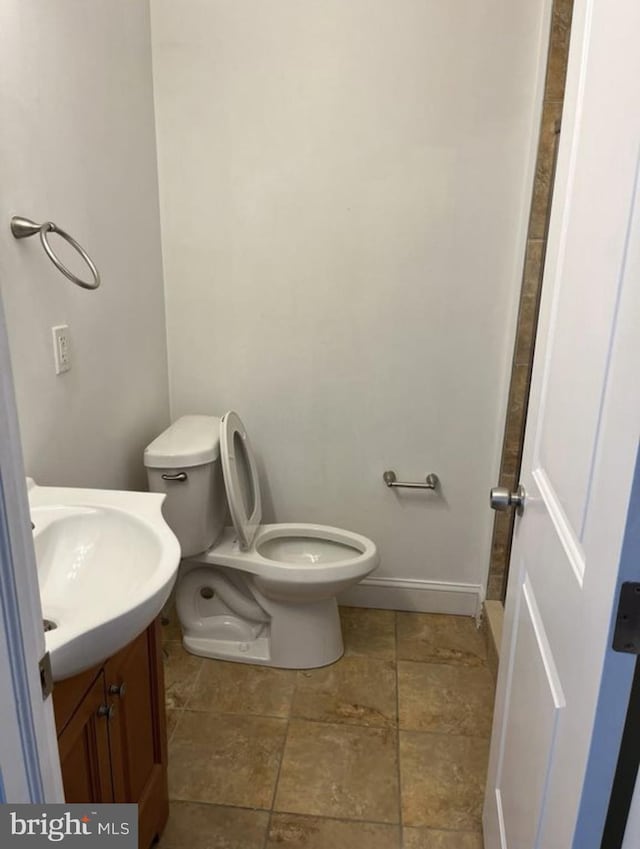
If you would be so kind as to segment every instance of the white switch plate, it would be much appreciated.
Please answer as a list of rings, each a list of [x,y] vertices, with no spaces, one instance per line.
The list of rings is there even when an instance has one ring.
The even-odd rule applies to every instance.
[[[53,342],[54,348],[54,358],[56,375],[69,371],[71,367],[71,362],[70,333],[68,325],[60,325],[52,327]]]

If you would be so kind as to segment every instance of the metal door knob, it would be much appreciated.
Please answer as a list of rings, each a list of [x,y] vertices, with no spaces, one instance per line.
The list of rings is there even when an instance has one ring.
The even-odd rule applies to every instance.
[[[120,698],[124,698],[126,691],[126,685],[124,682],[120,684],[110,684],[108,692],[112,695],[117,696]]]
[[[490,490],[490,505],[492,509],[499,511],[505,511],[512,507],[515,507],[517,514],[522,515],[524,508],[526,494],[523,486],[521,483],[515,491],[511,491],[505,487],[495,487]]]

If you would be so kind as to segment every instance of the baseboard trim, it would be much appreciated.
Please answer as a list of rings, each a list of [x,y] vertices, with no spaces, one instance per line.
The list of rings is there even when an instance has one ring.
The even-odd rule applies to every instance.
[[[340,595],[338,599],[340,604],[361,607],[407,611],[464,615],[478,617],[482,602],[482,585],[380,577],[365,578],[365,579]]]

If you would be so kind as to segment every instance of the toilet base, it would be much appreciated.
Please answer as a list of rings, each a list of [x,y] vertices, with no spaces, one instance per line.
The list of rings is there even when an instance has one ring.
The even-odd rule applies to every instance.
[[[284,604],[261,598],[261,603],[270,616],[270,620],[254,638],[230,639],[220,637],[219,616],[201,619],[195,632],[186,623],[182,623],[184,648],[192,654],[210,658],[290,669],[312,669],[332,664],[344,654],[344,646],[336,599],[332,598],[317,602],[301,604]],[[224,616],[224,626],[230,626],[230,617]],[[245,624],[238,620],[238,626]]]
[[[218,566],[208,565],[195,560],[184,563],[176,594],[176,607],[182,630],[184,648],[193,654],[205,657],[290,669],[310,669],[328,665],[338,660],[344,651],[341,627],[336,598],[332,597],[309,601],[296,601],[271,598],[257,587],[252,575]]]
[[[189,653],[203,657],[260,665],[272,665],[270,656],[269,643],[269,638],[263,636],[248,642],[201,637],[185,637],[183,639],[183,646]]]

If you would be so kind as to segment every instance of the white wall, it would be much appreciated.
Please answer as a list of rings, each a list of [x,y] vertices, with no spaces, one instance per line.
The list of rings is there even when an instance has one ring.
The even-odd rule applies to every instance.
[[[267,476],[267,519],[314,521],[345,526],[373,537],[382,549],[381,577],[480,586],[486,577],[492,520],[487,490],[496,481],[539,110],[540,46],[549,19],[545,0],[438,1],[434,0],[240,0],[152,0],[152,30],[172,415],[240,411]],[[418,479],[433,471],[442,477],[442,495],[389,492],[381,480],[384,469],[395,468],[400,478]],[[373,604],[392,598],[377,589]]]
[[[40,483],[118,487],[141,486],[146,482],[140,455],[147,441],[168,423],[168,403],[166,353],[150,47],[149,9],[147,0],[36,0],[0,0],[0,283],[8,325],[26,468]],[[19,243],[9,233],[9,220],[16,213],[41,221],[51,219],[70,232],[91,253],[102,274],[102,287],[93,293],[81,290],[61,276],[47,259],[36,237]],[[71,372],[56,378],[53,367],[51,325],[70,324],[74,362]]]

